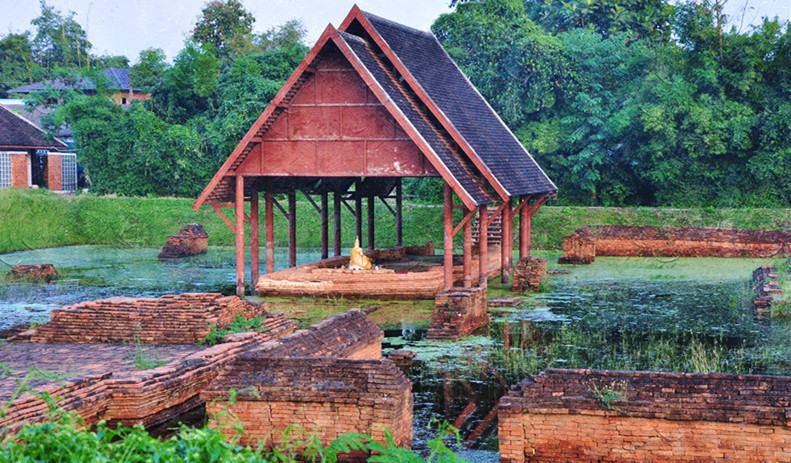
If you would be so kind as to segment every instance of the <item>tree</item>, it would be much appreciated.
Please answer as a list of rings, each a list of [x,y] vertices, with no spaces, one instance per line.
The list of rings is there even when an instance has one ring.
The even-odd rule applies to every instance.
[[[32,59],[31,46],[29,38],[29,32],[19,34],[9,34],[0,40],[0,97],[7,97],[7,90],[13,88],[23,85],[32,80],[35,64]]]
[[[234,48],[244,48],[240,43],[251,39],[252,25],[255,19],[238,0],[214,0],[209,2],[203,10],[192,32],[192,39],[203,47],[211,49],[220,57],[225,58],[231,55]]]
[[[89,51],[92,47],[83,28],[74,19],[75,12],[70,11],[65,16],[58,10],[46,4],[45,0],[41,0],[41,15],[31,21],[32,25],[36,26],[37,31],[33,41],[33,55],[38,63],[48,69],[56,66],[67,67],[90,67]]]
[[[164,52],[161,48],[148,48],[140,52],[137,63],[131,68],[130,77],[133,86],[141,89],[147,93],[151,93],[155,87],[159,85],[162,81],[163,77],[169,66],[166,61],[166,56]]]

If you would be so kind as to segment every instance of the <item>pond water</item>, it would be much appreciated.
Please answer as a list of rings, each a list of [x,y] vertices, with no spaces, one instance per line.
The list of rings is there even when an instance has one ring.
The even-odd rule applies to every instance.
[[[385,349],[410,349],[418,355],[408,370],[415,385],[416,445],[432,433],[424,426],[432,417],[445,419],[459,427],[468,448],[493,451],[478,453],[480,459],[496,461],[496,421],[491,416],[493,407],[511,385],[548,367],[571,368],[658,370],[671,371],[791,374],[791,333],[787,322],[761,319],[754,316],[751,304],[751,274],[756,267],[772,262],[765,259],[724,259],[598,258],[591,266],[559,266],[553,262],[557,255],[550,254],[550,269],[571,270],[569,275],[550,275],[550,292],[522,297],[522,303],[515,308],[490,309],[492,323],[487,332],[452,343],[424,340],[422,332],[393,330],[386,332]],[[490,296],[504,290],[490,283]]]
[[[59,280],[49,284],[36,284],[21,282],[3,282],[0,286],[0,329],[30,322],[40,323],[48,320],[50,311],[61,306],[84,301],[116,296],[157,297],[163,294],[176,294],[186,292],[235,292],[235,251],[233,247],[223,247],[211,246],[206,254],[186,258],[162,260],[157,258],[161,248],[145,247],[72,246],[33,250],[0,255],[0,278],[13,266],[19,264],[53,264],[59,273]],[[320,259],[320,251],[311,249],[300,249],[296,256],[299,265]],[[284,268],[288,261],[286,248],[276,248],[275,261],[277,271]],[[249,255],[247,255],[245,276],[249,285]]]
[[[557,253],[537,253],[549,259],[551,269],[571,270],[569,275],[550,275],[550,291],[537,295],[526,295],[516,308],[491,308],[492,323],[487,331],[454,343],[424,340],[426,323],[394,322],[410,310],[405,305],[383,306],[375,315],[388,320],[383,350],[408,349],[418,353],[414,363],[402,367],[413,381],[415,397],[415,446],[420,449],[433,434],[428,424],[435,418],[445,419],[459,428],[467,450],[464,456],[475,461],[497,461],[496,403],[511,385],[548,367],[615,369],[650,369],[672,371],[724,371],[746,373],[791,374],[791,333],[788,322],[755,318],[751,305],[751,270],[773,261],[765,259],[735,259],[599,258],[589,266],[557,266]],[[4,283],[0,286],[0,329],[26,322],[45,322],[53,308],[86,300],[115,296],[147,296],[194,291],[234,291],[234,248],[210,247],[208,254],[182,259],[158,261],[159,248],[118,248],[102,246],[74,246],[0,255],[0,275],[16,264],[52,263],[60,273],[60,280],[50,284]],[[299,264],[319,259],[318,250],[300,250],[297,255]],[[507,290],[492,281],[488,296],[506,295]],[[278,270],[287,262],[285,248],[275,251]]]

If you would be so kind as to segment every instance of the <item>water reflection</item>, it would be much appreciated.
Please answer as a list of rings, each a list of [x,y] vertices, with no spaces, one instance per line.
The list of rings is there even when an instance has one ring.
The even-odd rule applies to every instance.
[[[0,286],[0,330],[22,323],[46,321],[52,308],[84,301],[116,296],[154,297],[169,293],[221,291],[235,283],[235,253],[232,247],[210,247],[206,254],[179,259],[161,260],[156,259],[161,248],[141,247],[122,248],[109,246],[72,246],[57,248],[41,249],[0,255],[0,279],[13,265],[52,263],[61,277],[51,284],[35,284],[20,282],[3,282]],[[297,263],[301,264],[317,260],[321,256],[317,250],[300,249],[297,254]],[[287,249],[277,248],[275,255],[276,271],[284,268],[288,263]],[[246,258],[247,267],[245,274],[249,280],[249,254]]]

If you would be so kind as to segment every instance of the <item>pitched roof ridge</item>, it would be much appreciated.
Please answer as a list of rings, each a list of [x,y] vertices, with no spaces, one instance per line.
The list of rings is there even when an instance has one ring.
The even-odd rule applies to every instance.
[[[380,21],[385,22],[395,27],[414,33],[419,33],[423,35],[434,37],[433,33],[408,26],[369,12],[368,11],[360,10],[366,18],[374,18]]]
[[[29,125],[38,132],[45,136],[44,140],[46,140],[47,132],[43,130],[37,126],[31,121],[27,119],[20,114],[15,111],[8,108],[3,105],[0,105],[0,110],[4,110],[18,118],[24,122]],[[64,149],[68,147],[64,142],[57,137],[53,137],[53,146],[57,145],[54,142],[60,143]]]

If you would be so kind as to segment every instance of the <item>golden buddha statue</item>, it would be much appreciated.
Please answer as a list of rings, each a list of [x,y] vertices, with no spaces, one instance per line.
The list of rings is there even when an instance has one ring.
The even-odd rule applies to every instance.
[[[359,237],[357,237],[355,241],[354,246],[351,250],[350,256],[350,260],[348,268],[354,270],[368,270],[372,268],[371,260],[366,256],[364,254],[359,242]]]

